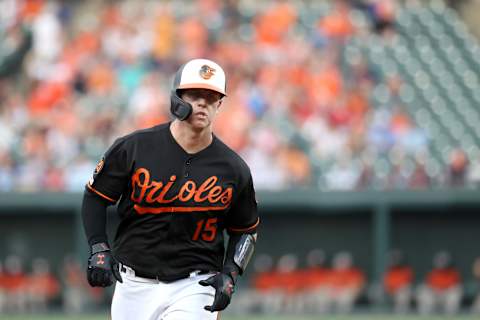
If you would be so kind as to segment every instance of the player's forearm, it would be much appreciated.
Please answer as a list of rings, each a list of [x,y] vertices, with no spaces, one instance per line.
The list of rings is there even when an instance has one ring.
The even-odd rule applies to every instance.
[[[225,259],[223,270],[224,273],[231,274],[235,282],[236,282],[236,277],[241,273],[239,268],[234,262],[235,247],[239,240],[240,240],[241,234],[231,234],[228,242]]]
[[[237,275],[242,275],[246,268],[253,252],[256,239],[256,234],[230,234],[224,265],[223,271],[231,275],[235,283]]]
[[[94,194],[87,190],[84,193],[82,207],[82,218],[85,232],[88,242],[91,246],[94,244],[102,242],[107,242],[106,227],[106,211],[109,204],[103,199]]]

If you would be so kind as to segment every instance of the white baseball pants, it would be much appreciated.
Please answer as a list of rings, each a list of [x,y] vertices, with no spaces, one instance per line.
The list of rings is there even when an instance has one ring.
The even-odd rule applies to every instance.
[[[161,282],[157,280],[143,278],[135,276],[134,271],[127,267],[125,272],[120,272],[124,283],[116,282],[116,284],[111,309],[111,314],[112,320],[216,320],[219,312],[211,313],[203,308],[207,305],[212,305],[214,299],[215,289],[211,286],[205,287],[198,284],[199,281],[206,279],[213,274],[207,274],[199,275],[192,273],[190,277],[169,283]]]

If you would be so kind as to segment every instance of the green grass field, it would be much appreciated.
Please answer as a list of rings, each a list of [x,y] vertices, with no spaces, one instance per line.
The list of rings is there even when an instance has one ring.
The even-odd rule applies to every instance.
[[[479,319],[479,316],[469,316],[465,315],[448,317],[446,316],[413,316],[415,315],[407,316],[385,315],[355,315],[343,316],[324,315],[320,316],[222,316],[221,320],[470,320]],[[0,315],[0,320],[28,320],[32,319],[39,320],[107,320],[109,319],[107,315],[74,316],[54,315],[45,315],[41,316],[29,315]]]

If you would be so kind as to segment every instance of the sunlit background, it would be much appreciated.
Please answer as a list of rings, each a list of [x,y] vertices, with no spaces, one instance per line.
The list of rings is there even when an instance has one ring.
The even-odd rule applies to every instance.
[[[226,69],[228,95],[217,118],[214,132],[245,159],[252,171],[262,220],[256,252],[226,314],[225,319],[264,319],[282,314],[294,318],[344,314],[356,317],[394,314],[466,317],[480,314],[480,44],[480,1],[426,1],[360,0],[343,1],[221,0],[178,1],[84,1],[0,0],[0,312],[7,320],[17,314],[42,316],[97,314],[107,317],[113,289],[91,289],[86,282],[85,271],[88,249],[78,213],[83,190],[99,159],[116,137],[169,120],[169,95],[175,70],[190,58],[205,57],[216,61]],[[109,235],[113,237],[117,220],[113,207],[109,215]]]

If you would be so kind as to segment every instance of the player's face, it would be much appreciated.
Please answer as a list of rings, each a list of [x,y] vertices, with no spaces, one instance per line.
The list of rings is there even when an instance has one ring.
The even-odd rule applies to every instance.
[[[181,96],[183,100],[191,104],[193,108],[191,116],[187,120],[194,128],[199,129],[203,129],[210,126],[216,114],[217,110],[221,104],[223,96],[219,93],[211,90],[205,89],[186,89],[182,91]]]

